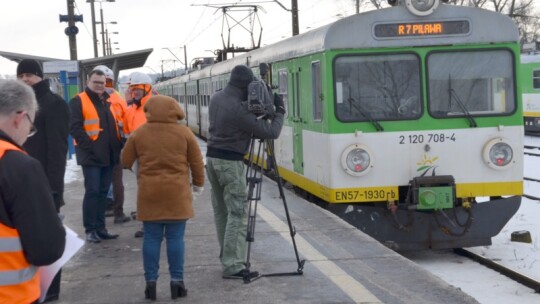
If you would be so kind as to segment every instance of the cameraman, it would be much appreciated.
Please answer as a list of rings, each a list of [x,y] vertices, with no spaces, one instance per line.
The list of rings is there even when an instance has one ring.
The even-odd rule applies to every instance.
[[[248,95],[248,85],[255,79],[252,72],[246,65],[238,65],[233,68],[228,85],[222,90],[217,92],[211,97],[209,109],[209,133],[207,145],[207,175],[212,187],[212,202],[218,239],[221,249],[220,256],[224,279],[243,279],[245,275],[251,279],[259,275],[257,271],[249,272],[245,267],[247,243],[246,239],[247,229],[247,207],[246,174],[243,159],[248,150],[252,136],[261,139],[277,139],[282,129],[285,110],[283,101],[278,95],[274,94],[275,115],[270,120],[258,118],[255,114],[248,111],[247,99]]]

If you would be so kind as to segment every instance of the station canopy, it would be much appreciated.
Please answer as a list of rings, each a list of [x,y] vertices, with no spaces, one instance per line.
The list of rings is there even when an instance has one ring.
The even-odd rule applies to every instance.
[[[88,72],[90,72],[96,65],[105,65],[114,71],[115,79],[118,79],[119,71],[142,67],[143,67],[149,55],[153,52],[153,48],[141,50],[93,58],[88,59],[78,60],[79,66],[79,70],[83,83]],[[64,59],[54,58],[37,56],[25,54],[0,51],[0,56],[4,57],[17,63],[24,59],[33,59],[39,62],[43,65],[44,62],[59,61],[67,61]]]

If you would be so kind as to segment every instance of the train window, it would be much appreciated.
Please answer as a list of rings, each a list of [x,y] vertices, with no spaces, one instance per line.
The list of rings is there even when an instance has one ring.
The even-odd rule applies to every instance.
[[[336,58],[334,65],[335,112],[338,119],[342,121],[365,121],[414,119],[420,117],[421,111],[420,60],[415,54],[385,54],[382,55],[344,56]]]
[[[507,50],[483,50],[481,51],[444,52],[435,52],[428,55],[427,59],[428,97],[428,109],[433,117],[461,117],[509,114],[514,112],[516,106],[514,82],[514,70],[512,53]]]
[[[316,121],[322,121],[322,90],[321,86],[320,67],[320,61],[312,62],[312,96],[313,118]]]
[[[540,70],[534,70],[533,73],[533,88],[536,89],[540,89]]]

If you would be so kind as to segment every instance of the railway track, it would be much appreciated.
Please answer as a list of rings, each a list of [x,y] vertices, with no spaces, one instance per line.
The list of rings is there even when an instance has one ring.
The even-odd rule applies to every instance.
[[[459,255],[466,257],[487,267],[502,274],[503,275],[521,284],[532,289],[537,293],[540,293],[540,282],[532,278],[515,271],[504,266],[494,261],[483,257],[465,249],[461,248],[456,248],[453,252]]]

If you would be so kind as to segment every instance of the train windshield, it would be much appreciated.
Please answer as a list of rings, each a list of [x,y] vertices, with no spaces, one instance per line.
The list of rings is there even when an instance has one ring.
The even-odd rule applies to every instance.
[[[516,105],[513,75],[513,56],[509,50],[500,50],[484,51],[442,52],[430,53],[427,58],[428,84],[428,91],[429,95],[428,108],[431,115],[435,117],[466,117],[472,121],[472,116],[483,116],[506,115],[514,112]]]
[[[342,121],[370,121],[375,124],[380,120],[393,120],[414,119],[420,117],[421,109],[420,60],[415,54],[386,54],[380,55],[345,56],[337,58],[334,63],[336,117]]]

